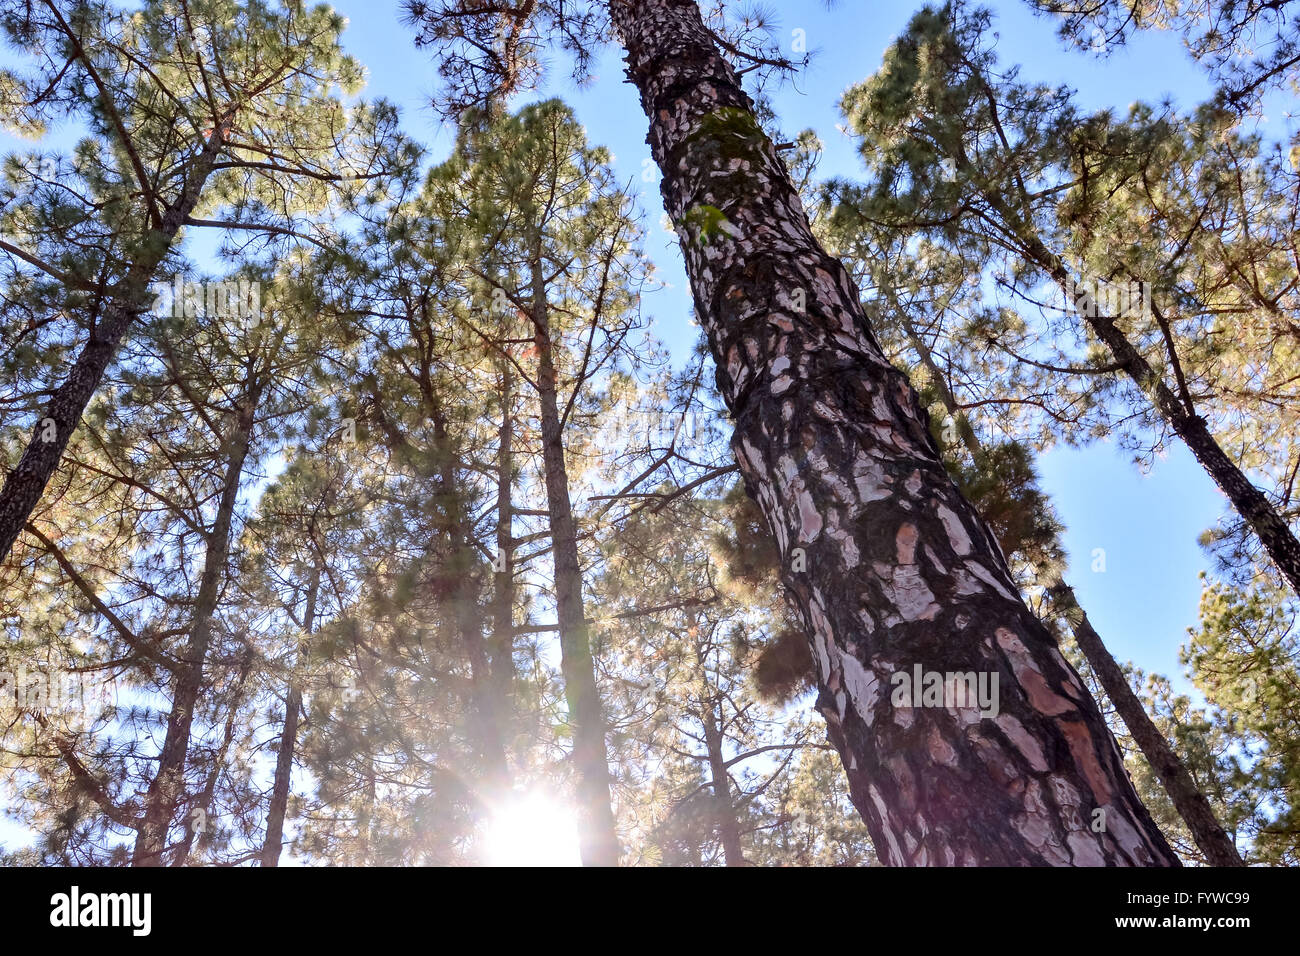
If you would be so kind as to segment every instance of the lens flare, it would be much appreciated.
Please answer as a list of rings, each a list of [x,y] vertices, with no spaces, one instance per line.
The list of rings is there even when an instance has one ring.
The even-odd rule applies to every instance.
[[[495,811],[486,834],[484,862],[494,866],[580,866],[579,844],[575,817],[570,808],[555,798],[543,793],[523,793],[503,802]]]

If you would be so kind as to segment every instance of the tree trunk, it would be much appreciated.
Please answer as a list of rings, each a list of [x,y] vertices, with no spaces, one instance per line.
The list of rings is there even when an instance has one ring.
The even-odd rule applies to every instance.
[[[1186,766],[1151,719],[1117,663],[1079,605],[1073,591],[1061,577],[1057,576],[1045,585],[1055,607],[1066,615],[1076,641],[1135,742],[1160,780],[1208,863],[1215,866],[1244,866],[1243,862],[1233,842],[1219,824],[1208,801],[1195,782]],[[964,444],[976,459],[983,453],[983,448],[960,408],[929,348],[891,295],[887,293],[891,307],[899,310],[902,326],[911,346],[934,382],[942,403],[956,424]]]
[[[164,211],[160,228],[152,231],[118,285],[102,316],[93,324],[87,343],[43,410],[22,457],[0,489],[0,561],[6,559],[59,463],[71,436],[129,327],[150,307],[149,287],[178,233],[198,203],[205,183],[223,145],[221,131],[216,129],[194,163],[177,200]],[[52,422],[52,440],[44,440]]]
[[[545,282],[539,250],[532,263],[532,317],[538,360],[538,394],[540,410],[543,467],[547,493],[554,572],[557,619],[561,648],[561,665],[573,742],[573,760],[577,778],[580,851],[584,866],[617,866],[620,850],[611,803],[610,779],[605,742],[605,725],[585,617],[582,576],[565,462]]]
[[[513,440],[514,413],[513,404],[513,374],[507,362],[501,362],[502,413],[497,462],[497,489],[496,564],[493,577],[491,671],[493,694],[504,714],[510,715],[512,711],[514,676],[514,626],[513,613],[515,598],[513,539],[513,485],[514,479]]]
[[[1266,552],[1296,593],[1300,595],[1300,543],[1283,517],[1218,444],[1205,419],[1197,413],[1185,389],[1182,401],[1118,326],[1114,317],[1103,312],[1086,288],[1076,283],[1064,261],[1043,242],[1037,231],[997,195],[983,193],[1020,245],[1024,258],[1048,274],[1074,308],[1079,317],[1109,349],[1115,360],[1189,449],[1241,517],[1255,531]],[[963,155],[957,157],[958,166],[979,178],[971,162]]]
[[[191,853],[198,837],[207,832],[209,818],[219,778],[234,739],[242,694],[251,667],[252,659],[250,654],[243,659],[232,697],[232,704],[224,725],[221,745],[213,755],[212,764],[203,788],[185,820],[185,835],[175,855],[173,865],[179,867],[188,866]]]
[[[1086,307],[1085,319],[1122,365],[1132,381],[1148,395],[1157,409],[1190,450],[1244,521],[1254,530],[1267,553],[1296,593],[1300,595],[1300,542],[1263,492],[1253,484],[1217,442],[1205,419],[1182,403],[1109,316],[1100,313],[1094,308]],[[1062,269],[1053,273],[1059,282]]]
[[[175,687],[166,732],[155,775],[146,793],[144,808],[131,863],[137,866],[160,866],[167,846],[166,840],[184,787],[184,774],[195,708],[202,689],[206,656],[209,648],[222,577],[226,569],[233,523],[243,469],[250,447],[254,415],[258,402],[254,391],[236,411],[236,423],[215,522],[207,537],[205,558],[187,647],[174,673]]]
[[[479,583],[474,574],[478,556],[468,534],[470,521],[456,477],[457,459],[448,430],[444,410],[436,393],[430,385],[425,390],[425,398],[434,426],[444,533],[452,545],[450,558],[440,573],[446,579],[457,633],[469,661],[475,733],[484,777],[494,798],[508,789],[507,759],[498,711],[502,701],[494,695],[488,654],[478,605]]]
[[[477,601],[480,586],[471,572],[474,555],[471,544],[464,538],[463,529],[468,525],[468,517],[461,512],[453,539],[457,553],[450,566],[460,575],[452,598],[457,631],[470,662],[470,677],[480,758],[487,787],[494,799],[509,790],[509,774],[499,712],[502,701],[494,693],[489,658]]]
[[[470,665],[469,702],[472,713],[469,732],[480,759],[485,779],[495,794],[509,790],[509,775],[505,745],[498,711],[503,701],[494,692],[489,656],[478,607],[480,585],[474,574],[477,561],[476,549],[469,538],[469,520],[457,478],[458,454],[450,435],[446,413],[432,375],[433,367],[425,362],[414,377],[421,394],[421,411],[433,425],[433,443],[429,452],[421,452],[411,445],[385,412],[379,390],[372,385],[375,419],[386,435],[390,448],[410,465],[418,477],[437,481],[438,530],[451,547],[435,574],[439,603],[444,610],[450,608],[455,632]],[[428,328],[427,302],[420,303],[423,328]]]
[[[283,844],[283,828],[287,809],[302,703],[302,691],[297,679],[291,676],[283,726],[280,738],[265,837],[260,858],[262,867],[277,867]],[[320,557],[313,566],[304,609],[303,630],[308,637],[314,632],[321,576]]]
[[[667,211],[678,231],[698,315],[718,367],[718,385],[737,425],[732,443],[748,493],[755,497],[779,544],[783,581],[807,628],[818,669],[819,705],[847,772],[851,794],[884,861],[896,865],[1179,865],[1125,775],[1121,755],[1095,703],[1046,630],[1022,602],[993,536],[947,475],[916,394],[881,353],[846,269],[817,244],[787,171],[754,117],[752,104],[691,1],[610,2],[610,13],[627,51],[628,75],[640,93]],[[948,706],[904,706],[903,682],[918,670],[997,679],[996,705],[985,709],[947,693]]]
[[[701,702],[701,721],[704,728],[705,742],[708,753],[714,802],[714,814],[726,866],[731,867],[746,865],[742,846],[739,826],[732,797],[723,748],[723,737],[714,700],[706,699]]]
[[[1154,771],[1209,865],[1225,867],[1245,865],[1234,843],[1219,823],[1208,800],[1181,759],[1149,716],[1118,664],[1110,653],[1078,604],[1073,591],[1062,579],[1058,578],[1048,586],[1054,604],[1070,618],[1073,634],[1111,702]]]

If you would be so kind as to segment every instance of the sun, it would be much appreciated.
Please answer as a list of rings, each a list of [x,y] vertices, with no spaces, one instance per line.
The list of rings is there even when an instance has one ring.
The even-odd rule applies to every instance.
[[[544,793],[533,792],[518,794],[500,804],[494,812],[486,834],[484,860],[488,866],[580,866],[579,845],[575,816],[564,803]]]

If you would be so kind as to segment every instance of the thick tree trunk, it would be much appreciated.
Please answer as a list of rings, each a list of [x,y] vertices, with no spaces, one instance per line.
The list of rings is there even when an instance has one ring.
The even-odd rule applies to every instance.
[[[205,558],[186,649],[174,673],[174,688],[166,732],[155,775],[148,788],[132,859],[134,866],[161,866],[167,845],[167,837],[184,788],[184,775],[194,713],[203,685],[204,671],[221,584],[228,558],[234,516],[243,470],[250,448],[254,414],[258,403],[257,395],[251,393],[237,410],[237,416],[215,521],[207,537]]]
[[[1208,801],[1195,782],[1185,764],[1157,728],[1113,657],[1079,605],[1073,591],[1060,576],[1045,583],[1054,605],[1066,615],[1077,643],[1132,737],[1156,774],[1209,864],[1216,866],[1244,866],[1243,862],[1233,842],[1219,824]],[[982,446],[960,408],[929,348],[908,319],[900,313],[903,328],[910,344],[929,373],[944,406],[952,418],[967,449],[977,458],[983,454]],[[890,296],[891,306],[897,309],[898,303]]]
[[[120,281],[104,311],[92,327],[87,343],[43,410],[22,457],[0,489],[0,562],[7,557],[59,464],[65,448],[128,329],[151,305],[149,286],[180,231],[197,204],[223,143],[218,129],[195,160],[179,197],[164,211],[160,226],[142,243],[136,258]]]
[[[1177,865],[1178,861],[1138,799],[1102,715],[1044,627],[1023,604],[990,531],[946,475],[915,392],[884,357],[870,330],[849,273],[816,242],[787,171],[692,1],[610,2],[610,13],[627,51],[628,75],[640,92],[667,211],[678,231],[700,321],[717,362],[719,388],[736,422],[733,445],[743,477],[777,538],[786,588],[805,623],[818,666],[819,704],[846,769],[852,798],[866,822],[881,858],[892,865]],[[905,706],[900,693],[915,670],[998,679],[996,705],[984,709],[949,692],[945,706]]]
[[[282,852],[284,822],[287,810],[302,703],[302,691],[297,679],[291,676],[285,707],[285,715],[280,737],[265,836],[260,858],[261,867],[277,867]],[[309,637],[314,632],[321,577],[321,568],[318,557],[313,567],[307,593],[303,621],[303,632]]]
[[[542,455],[550,523],[557,618],[561,648],[561,665],[573,742],[573,760],[577,778],[580,851],[584,866],[616,866],[620,851],[613,812],[605,738],[605,725],[585,615],[580,564],[566,469],[544,275],[539,251],[532,264],[532,317],[538,360],[538,392],[541,425]]]

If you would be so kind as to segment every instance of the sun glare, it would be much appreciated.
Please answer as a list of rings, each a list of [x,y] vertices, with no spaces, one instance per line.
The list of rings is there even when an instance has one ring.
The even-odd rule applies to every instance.
[[[485,863],[495,866],[580,866],[576,820],[567,806],[548,795],[536,793],[518,795],[502,804],[494,814],[486,836]]]

